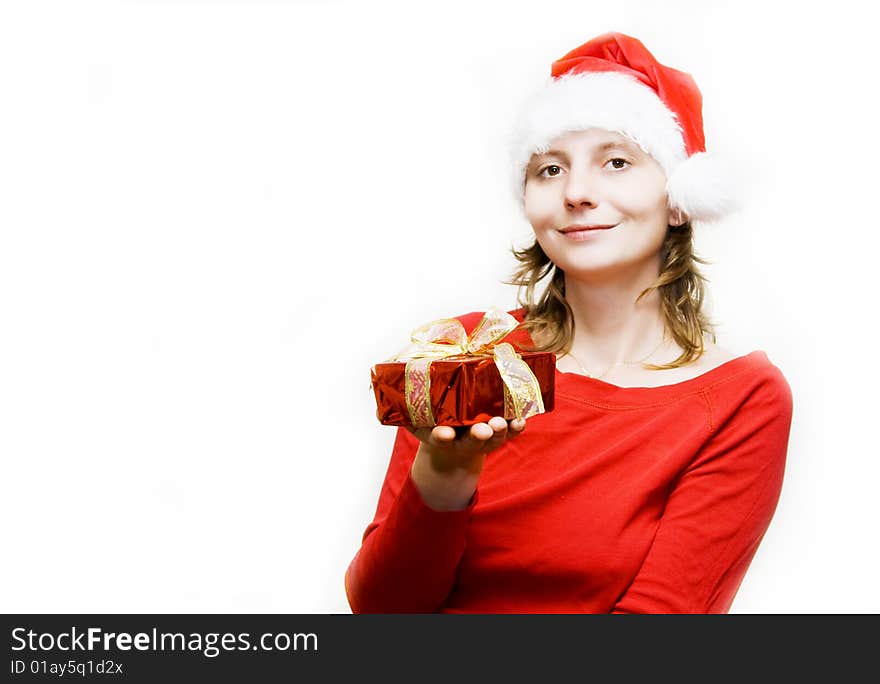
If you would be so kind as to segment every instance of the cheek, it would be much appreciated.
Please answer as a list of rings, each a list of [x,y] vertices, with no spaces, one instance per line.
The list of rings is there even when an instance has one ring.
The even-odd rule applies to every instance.
[[[665,190],[665,182],[660,182],[655,178],[645,179],[634,176],[627,182],[616,187],[609,197],[618,210],[633,217],[646,219],[655,218],[662,221],[668,218],[667,200]]]
[[[533,186],[527,185],[524,194],[524,213],[529,222],[534,226],[546,220],[548,216],[548,204],[546,196]]]

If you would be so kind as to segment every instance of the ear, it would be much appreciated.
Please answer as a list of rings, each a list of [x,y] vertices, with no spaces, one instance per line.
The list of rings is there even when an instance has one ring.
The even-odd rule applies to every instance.
[[[675,209],[670,210],[669,219],[669,225],[677,227],[682,225],[686,222],[686,218],[682,211],[677,208],[673,208]]]

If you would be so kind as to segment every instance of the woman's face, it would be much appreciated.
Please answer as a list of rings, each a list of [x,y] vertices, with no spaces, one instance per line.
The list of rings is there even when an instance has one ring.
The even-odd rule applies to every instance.
[[[561,135],[553,140],[547,153],[533,156],[526,173],[524,203],[526,215],[544,252],[560,269],[573,276],[632,271],[633,267],[648,266],[659,267],[658,258],[671,219],[665,190],[666,176],[659,164],[625,136],[601,129],[591,128]],[[576,226],[598,226],[611,228],[574,232],[570,232]]]

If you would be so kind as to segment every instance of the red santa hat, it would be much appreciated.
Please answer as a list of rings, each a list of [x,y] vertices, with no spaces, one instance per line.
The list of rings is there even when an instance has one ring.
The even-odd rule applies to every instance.
[[[516,125],[513,150],[517,198],[522,202],[526,169],[533,154],[545,152],[554,138],[566,132],[596,127],[620,133],[629,137],[660,164],[666,173],[668,203],[671,209],[680,210],[688,220],[709,221],[720,218],[736,207],[738,199],[730,169],[706,153],[702,117],[702,96],[693,78],[688,74],[660,64],[639,40],[619,33],[607,33],[589,41],[554,62],[551,68],[551,79],[527,101]]]

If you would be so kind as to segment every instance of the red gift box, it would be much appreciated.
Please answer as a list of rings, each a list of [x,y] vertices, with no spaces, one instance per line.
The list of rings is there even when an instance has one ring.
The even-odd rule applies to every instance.
[[[384,425],[409,425],[418,427],[438,425],[465,426],[487,421],[496,415],[511,419],[552,411],[554,406],[555,354],[548,352],[516,352],[511,344],[502,342],[502,338],[518,326],[518,321],[509,314],[494,309],[487,312],[469,337],[457,319],[443,319],[431,322],[413,331],[411,345],[387,361],[372,366],[371,383],[376,399],[378,420]]]

